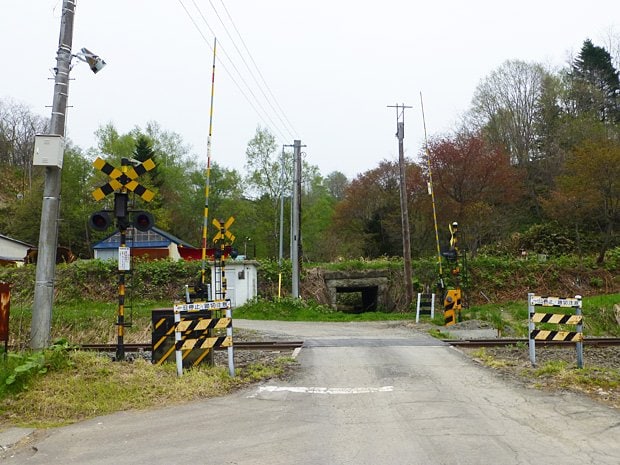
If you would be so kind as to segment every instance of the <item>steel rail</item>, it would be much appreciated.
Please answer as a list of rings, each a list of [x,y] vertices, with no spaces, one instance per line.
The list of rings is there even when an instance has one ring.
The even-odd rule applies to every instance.
[[[453,346],[462,347],[502,347],[520,344],[528,344],[528,338],[506,338],[504,339],[464,339],[460,340],[454,339],[443,339],[442,341]],[[620,338],[584,338],[583,344],[589,346],[596,346],[600,347],[611,346],[616,346],[620,345]],[[536,340],[536,346],[546,346],[550,345],[559,346],[565,345],[568,346],[574,346],[576,342],[564,341],[544,341]]]
[[[267,350],[294,349],[302,346],[304,341],[240,341],[233,344],[234,348],[240,350]],[[77,347],[83,350],[88,350],[102,352],[111,352],[115,350],[116,345],[112,344],[82,344]],[[134,352],[151,351],[152,347],[151,343],[124,343],[125,350],[129,352]],[[225,347],[217,347],[216,350],[223,350],[228,349]]]
[[[442,342],[458,347],[504,347],[512,345],[524,345],[528,343],[528,339],[524,338],[504,338],[494,339],[442,339]],[[239,350],[291,350],[297,348],[302,347],[304,341],[240,341],[234,343],[234,347]],[[620,346],[620,338],[584,338],[583,343],[588,346],[599,347]],[[78,347],[84,350],[88,350],[104,352],[108,351],[111,352],[115,351],[116,344],[83,344]],[[152,347],[151,343],[125,343],[125,350],[131,352],[150,351]],[[537,346],[574,346],[575,342],[561,341],[542,341],[536,340]],[[215,350],[222,350],[227,349],[224,347],[219,347]]]

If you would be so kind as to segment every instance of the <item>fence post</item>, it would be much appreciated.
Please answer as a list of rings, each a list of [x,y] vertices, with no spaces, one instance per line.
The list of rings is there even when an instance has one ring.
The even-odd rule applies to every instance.
[[[235,377],[234,356],[234,348],[231,342],[227,349],[228,354],[229,374],[231,377]],[[226,317],[230,319],[231,323],[226,330],[227,336],[232,339],[233,334],[232,321],[232,315],[231,302],[229,298],[227,301]]]
[[[182,377],[183,371],[182,352],[179,347],[181,340],[181,333],[178,328],[178,324],[179,324],[181,320],[180,315],[182,310],[177,306],[175,306],[174,311],[175,335],[174,344],[175,342],[175,356],[177,371],[177,375]]]
[[[583,368],[583,342],[579,340],[576,344],[577,358],[577,363],[579,369]],[[578,301],[578,305],[576,308],[576,315],[582,316],[582,295],[576,295],[575,297]],[[583,320],[576,326],[576,331],[581,334],[583,333]]]
[[[420,312],[421,298],[421,293],[417,293],[417,297],[416,314],[416,325],[419,321]]]

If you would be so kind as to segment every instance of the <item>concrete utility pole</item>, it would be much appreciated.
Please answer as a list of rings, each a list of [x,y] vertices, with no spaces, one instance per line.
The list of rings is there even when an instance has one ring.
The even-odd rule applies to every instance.
[[[61,182],[61,168],[56,166],[46,166],[36,272],[36,277],[31,329],[31,348],[36,349],[46,348],[49,344],[53,301],[56,259]],[[63,0],[60,31],[50,129],[50,134],[64,137],[65,133],[66,112],[68,96],[69,76],[72,54],[73,27],[75,8],[75,0]]]
[[[402,227],[403,247],[404,275],[406,295],[406,309],[409,309],[413,300],[413,289],[411,265],[410,228],[409,224],[408,209],[408,201],[406,187],[406,180],[403,141],[404,139],[404,111],[412,106],[398,105],[393,106],[387,106],[390,108],[396,108],[397,122],[397,131],[396,135],[399,142],[399,157],[400,179],[400,198]]]
[[[291,242],[292,246],[291,250],[292,272],[292,298],[300,298],[299,286],[300,282],[300,264],[302,259],[301,246],[301,170],[302,165],[301,158],[301,149],[302,145],[300,140],[294,140],[294,180],[292,206],[292,233]]]
[[[279,258],[278,263],[281,268],[283,258],[283,250],[284,214],[284,195],[285,197],[284,188],[285,162],[285,146],[282,147],[281,166],[280,189],[281,189],[280,196],[280,213],[279,236]]]

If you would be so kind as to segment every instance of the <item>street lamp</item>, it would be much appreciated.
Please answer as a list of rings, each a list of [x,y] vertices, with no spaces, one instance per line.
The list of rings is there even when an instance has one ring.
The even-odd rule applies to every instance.
[[[64,154],[64,140],[71,60],[74,56],[88,63],[92,71],[96,73],[105,66],[105,62],[88,50],[83,48],[81,54],[72,55],[73,25],[75,10],[75,0],[63,0],[57,64],[55,71],[55,82],[49,134],[35,141],[35,154],[38,164],[45,167],[45,176],[37,261],[31,329],[31,348],[42,349],[49,345],[54,288],[54,281],[58,235],[58,224],[60,197],[62,162]]]
[[[72,56],[82,61],[88,63],[90,68],[95,74],[101,70],[106,64],[106,62],[98,56],[87,49],[82,47],[81,52]]]

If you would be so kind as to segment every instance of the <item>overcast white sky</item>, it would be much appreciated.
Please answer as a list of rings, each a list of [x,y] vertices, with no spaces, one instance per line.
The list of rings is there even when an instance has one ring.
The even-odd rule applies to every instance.
[[[94,76],[83,62],[73,68],[67,136],[84,149],[95,146],[94,131],[101,125],[111,121],[121,133],[155,120],[166,130],[178,133],[192,148],[192,153],[206,160],[212,56],[213,30],[217,36],[219,61],[216,67],[212,160],[226,167],[244,170],[246,145],[259,125],[268,126],[280,144],[292,144],[295,137],[303,142],[307,161],[318,166],[324,176],[338,169],[350,178],[375,167],[382,159],[397,160],[396,112],[386,106],[405,103],[414,107],[406,112],[405,147],[407,156],[417,155],[423,143],[423,128],[419,96],[422,91],[429,136],[451,130],[468,107],[478,82],[509,58],[561,67],[588,37],[603,47],[610,33],[620,34],[620,0],[524,0],[508,2],[476,0],[403,1],[297,0],[77,0],[73,52],[85,46],[105,59],[108,66]],[[50,69],[54,67],[60,26],[61,0],[2,0],[0,10],[0,38],[3,67],[0,77],[0,96],[28,105],[35,112],[49,117],[53,86]],[[245,50],[235,27],[252,54],[244,60],[254,72],[253,78],[235,49]],[[216,8],[234,41],[227,35],[212,7]],[[268,88],[255,70],[252,60],[257,64]]]

